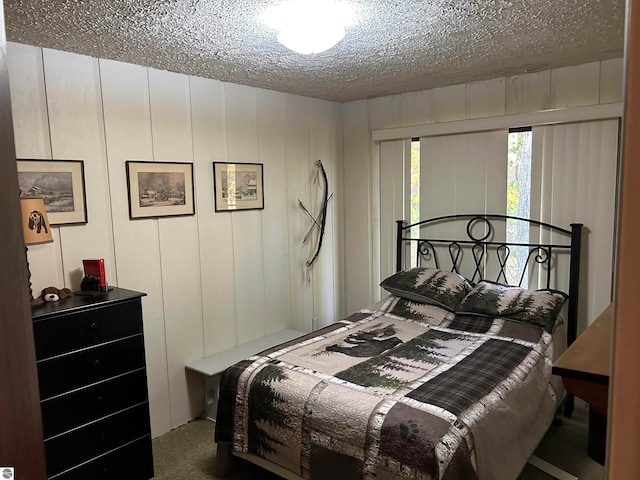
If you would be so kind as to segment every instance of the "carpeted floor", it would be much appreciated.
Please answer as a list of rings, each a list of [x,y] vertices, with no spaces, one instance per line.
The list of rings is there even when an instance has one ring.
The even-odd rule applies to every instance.
[[[214,476],[216,447],[213,441],[214,423],[206,419],[197,419],[153,440],[155,472],[154,480],[209,480],[218,478]],[[583,402],[578,400],[572,419],[563,419],[562,425],[552,426],[536,450],[535,455],[577,477],[581,480],[604,480],[604,468],[587,456],[587,409]],[[279,477],[246,462],[241,462],[237,471],[225,478],[229,480],[278,480]],[[517,480],[547,480],[553,478],[528,463]]]
[[[206,418],[199,418],[173,430],[153,440],[155,480],[209,480],[219,478],[214,475],[216,446],[213,441],[214,423]],[[239,468],[231,475],[224,478],[230,480],[281,480],[279,477],[249,463],[245,462],[239,462]]]

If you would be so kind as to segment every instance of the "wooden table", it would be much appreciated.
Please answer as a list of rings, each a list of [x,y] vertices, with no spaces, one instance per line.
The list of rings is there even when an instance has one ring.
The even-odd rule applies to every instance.
[[[611,365],[611,353],[613,333],[613,304],[610,304],[556,361],[552,368],[552,373],[562,376],[563,385],[568,392],[586,401],[589,405],[589,427],[588,450],[589,456],[604,465],[606,441],[606,420],[608,404],[608,388]]]

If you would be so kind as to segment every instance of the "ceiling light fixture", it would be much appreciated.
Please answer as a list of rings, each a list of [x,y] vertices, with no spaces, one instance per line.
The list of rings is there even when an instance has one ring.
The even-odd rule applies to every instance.
[[[319,53],[329,49],[339,42],[345,35],[346,31],[345,27],[352,23],[354,14],[350,6],[341,1],[331,0],[289,0],[277,4],[268,11],[266,17],[266,23],[278,31],[277,40],[291,50],[301,54],[308,54]]]

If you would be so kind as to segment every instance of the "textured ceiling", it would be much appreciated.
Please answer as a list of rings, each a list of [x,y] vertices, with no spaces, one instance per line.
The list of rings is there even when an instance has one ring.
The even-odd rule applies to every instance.
[[[306,57],[290,52],[275,40],[275,32],[263,24],[265,10],[279,0],[4,0],[7,40],[235,83],[341,102],[407,92],[466,82],[622,57],[625,5],[623,0],[347,0],[358,16],[342,41],[327,52]]]

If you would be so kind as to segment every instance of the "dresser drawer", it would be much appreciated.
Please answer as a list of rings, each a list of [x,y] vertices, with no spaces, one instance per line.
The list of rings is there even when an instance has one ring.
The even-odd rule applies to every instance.
[[[55,316],[33,321],[35,347],[37,360],[43,359],[75,350],[81,348],[106,342],[120,338],[142,333],[143,329],[141,306],[139,301],[129,301],[116,304],[86,309],[81,311],[68,313],[63,316]]]
[[[144,403],[83,427],[45,441],[45,450],[48,476],[50,477],[108,452],[128,443],[148,435],[150,429],[148,404]]]
[[[42,418],[44,438],[48,439],[53,436],[129,407],[147,401],[146,369],[142,369],[47,400],[41,401]]]
[[[154,475],[151,437],[147,436],[80,466],[55,477],[55,480],[106,480],[151,479]]]
[[[92,347],[72,353],[37,362],[40,396],[42,400],[50,397],[124,373],[141,368],[145,366],[144,347],[144,340],[142,334]]]

